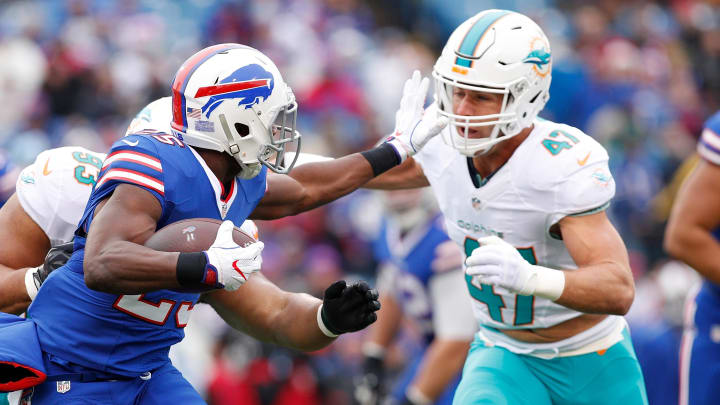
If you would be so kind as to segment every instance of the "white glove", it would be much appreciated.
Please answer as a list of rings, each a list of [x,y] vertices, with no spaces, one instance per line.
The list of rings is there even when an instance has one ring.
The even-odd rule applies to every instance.
[[[419,71],[415,70],[412,76],[405,83],[399,109],[396,113],[395,132],[385,141],[393,146],[402,161],[418,152],[430,139],[438,134],[449,123],[445,117],[438,117],[437,109],[434,105],[425,110],[424,105],[429,83],[428,77],[422,78]]]
[[[514,247],[496,236],[491,236],[479,239],[480,247],[476,248],[466,260],[466,274],[478,277],[481,283],[503,287],[512,292],[522,295],[534,295],[550,299],[554,301],[562,295],[565,283],[564,271],[551,269],[541,266],[533,265],[526,261]]]
[[[263,243],[259,241],[251,244],[245,247],[242,247],[235,243],[232,237],[234,226],[231,221],[224,221],[218,229],[217,235],[215,240],[211,247],[205,252],[208,260],[208,266],[216,269],[219,284],[222,284],[224,289],[229,291],[233,291],[237,289],[247,281],[251,274],[260,270],[262,262],[261,253],[264,247]]]

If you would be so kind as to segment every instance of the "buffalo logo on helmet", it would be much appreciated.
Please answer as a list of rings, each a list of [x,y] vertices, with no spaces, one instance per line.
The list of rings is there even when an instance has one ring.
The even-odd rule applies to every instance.
[[[246,109],[267,99],[272,93],[274,86],[274,78],[272,74],[259,65],[255,64],[250,64],[236,70],[231,74],[212,86],[200,87],[195,94],[195,98],[210,96],[207,102],[203,105],[201,109],[204,115],[209,118],[210,114],[223,102],[229,99],[238,100],[238,107],[244,106]]]

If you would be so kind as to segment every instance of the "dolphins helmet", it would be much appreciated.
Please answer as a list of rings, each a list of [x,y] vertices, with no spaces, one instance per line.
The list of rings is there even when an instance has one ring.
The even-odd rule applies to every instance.
[[[297,106],[293,92],[283,79],[277,68],[269,58],[254,48],[238,44],[229,43],[211,46],[198,52],[185,61],[176,74],[172,84],[172,132],[189,145],[227,153],[234,157],[242,168],[240,177],[251,178],[260,172],[261,164],[278,173],[288,173],[295,162],[286,165],[285,150],[293,144],[299,152],[300,134],[295,130]]]
[[[433,69],[439,113],[450,120],[450,129],[443,132],[444,141],[465,155],[472,156],[488,152],[493,145],[516,135],[523,129],[530,126],[549,98],[552,65],[549,41],[539,26],[529,18],[521,14],[505,10],[487,10],[477,14],[460,25],[451,35]],[[501,111],[496,114],[473,116],[463,116],[455,113],[453,107],[453,96],[458,89],[499,94],[503,95]],[[495,125],[489,138],[469,138],[469,128]]]
[[[137,133],[141,131],[155,130],[159,132],[172,133],[170,125],[172,121],[172,101],[171,97],[164,97],[153,101],[143,108],[132,120],[126,131],[125,136]]]

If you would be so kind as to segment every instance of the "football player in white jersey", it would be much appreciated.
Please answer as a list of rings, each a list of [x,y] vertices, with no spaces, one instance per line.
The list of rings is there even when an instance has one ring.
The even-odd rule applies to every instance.
[[[412,132],[413,145],[404,164],[367,183],[369,187],[392,188],[431,186],[446,220],[449,236],[466,251],[466,280],[481,327],[471,347],[453,403],[558,404],[604,403],[647,404],[642,374],[623,318],[634,298],[634,286],[625,245],[604,212],[615,193],[615,183],[608,169],[608,155],[602,146],[577,128],[536,118],[548,99],[552,65],[551,47],[543,31],[527,16],[504,10],[486,10],[467,20],[454,31],[432,71],[436,84],[436,104],[422,111],[428,81],[416,74],[407,82],[397,119],[398,137],[403,137],[404,122],[416,122],[418,116],[438,114],[451,120],[440,136],[431,139]]]

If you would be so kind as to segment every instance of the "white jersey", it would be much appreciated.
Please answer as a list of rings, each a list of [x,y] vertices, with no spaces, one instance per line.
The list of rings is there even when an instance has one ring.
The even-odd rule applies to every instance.
[[[22,170],[16,184],[16,194],[23,209],[39,226],[49,238],[52,246],[69,241],[72,239],[102,165],[105,154],[90,151],[81,147],[64,147],[44,151],[37,156],[35,162]]]
[[[608,154],[600,144],[576,128],[538,119],[532,132],[519,146],[507,162],[486,180],[476,178],[477,186],[473,182],[468,159],[443,142],[440,136],[435,137],[415,156],[431,185],[446,220],[449,237],[462,247],[467,255],[478,246],[478,238],[495,234],[517,248],[528,262],[551,268],[569,270],[577,267],[559,236],[551,234],[551,227],[566,216],[587,214],[606,209],[615,192],[615,184],[608,168]],[[521,296],[502,288],[479,284],[478,279],[465,275],[473,302],[474,314],[482,325],[498,329],[512,329],[547,328],[582,314],[541,297]]]

